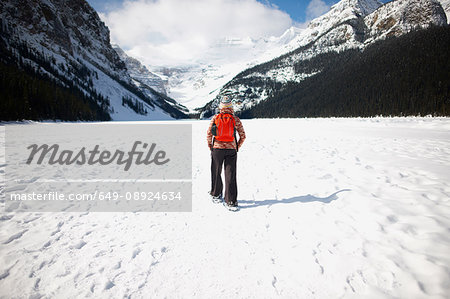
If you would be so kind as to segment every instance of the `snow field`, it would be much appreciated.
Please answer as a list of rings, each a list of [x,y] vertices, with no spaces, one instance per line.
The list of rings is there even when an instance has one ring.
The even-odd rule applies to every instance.
[[[263,298],[392,298],[447,298],[450,291],[449,279],[450,219],[450,120],[446,118],[376,118],[372,119],[299,119],[243,120],[247,139],[238,155],[238,199],[242,210],[236,213],[228,212],[223,206],[211,203],[207,194],[210,184],[210,157],[206,142],[207,121],[190,121],[193,125],[193,212],[186,213],[14,213],[5,211],[0,214],[0,297],[134,297]],[[4,125],[0,130],[0,175],[4,175]]]

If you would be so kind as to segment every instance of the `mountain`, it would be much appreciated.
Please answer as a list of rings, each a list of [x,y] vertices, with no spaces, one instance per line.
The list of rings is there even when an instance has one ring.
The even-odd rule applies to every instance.
[[[1,119],[47,119],[86,120],[94,119],[135,120],[168,119],[186,117],[185,110],[173,100],[162,94],[137,85],[137,81],[131,77],[126,65],[110,44],[109,31],[92,7],[84,0],[8,0],[0,2],[1,31],[0,42],[2,55],[0,61],[2,69],[9,71],[2,73],[2,94],[0,100]],[[21,82],[22,87],[18,90],[4,82]],[[33,88],[34,84],[42,87],[38,89]],[[70,96],[68,101],[62,94]]]
[[[113,48],[125,64],[130,75],[135,82],[138,86],[142,84],[147,86],[162,94],[167,95],[165,87],[165,83],[161,77],[151,72],[138,60],[134,58],[129,56],[117,45],[112,45]]]
[[[450,24],[450,0],[440,0],[440,2],[446,14],[448,24],[449,22]]]
[[[161,77],[149,71],[141,62],[134,58],[129,56],[117,45],[113,45],[113,48],[125,64],[128,71],[133,81],[133,83],[159,107],[175,118],[185,118],[189,111],[185,106],[180,104],[172,98],[168,97],[165,88],[165,83]]]
[[[166,83],[165,87],[167,94],[186,106],[192,111],[196,108],[200,107],[215,97],[219,93],[220,88],[243,70],[279,56],[296,48],[295,39],[302,30],[296,27],[292,27],[287,30],[281,36],[255,39],[249,38],[239,38],[235,37],[218,39],[219,40],[202,53],[201,57],[193,57],[194,61],[188,65],[184,65],[175,67],[153,67],[149,70],[163,78]]]
[[[289,83],[265,100],[249,109],[242,111],[240,115],[242,118],[287,117],[344,117],[401,116],[416,115],[450,116],[450,78],[448,74],[450,63],[448,48],[450,41],[450,27],[433,27],[410,32],[399,37],[393,37],[370,44],[362,52],[358,49],[349,49],[339,53],[333,52],[319,55],[307,61],[303,61],[295,65],[296,70],[304,70],[325,62],[321,72],[298,83]]]
[[[334,43],[339,38],[346,38],[350,42],[352,38],[357,39],[359,38],[360,28],[358,28],[360,20],[365,16],[370,14],[382,5],[379,1],[373,0],[342,0],[331,7],[330,11],[319,17],[311,21],[306,29],[296,39],[297,48],[313,42],[320,42],[324,44]],[[355,31],[353,35],[351,31]]]
[[[308,78],[318,75],[328,64],[326,53],[337,53],[352,49],[363,50],[370,45],[378,41],[391,37],[397,37],[419,28],[426,28],[433,25],[442,26],[447,23],[445,13],[440,4],[434,0],[396,0],[383,5],[376,0],[343,0],[333,6],[330,11],[314,20],[309,25],[294,41],[299,47],[293,51],[267,62],[245,70],[224,85],[216,98],[201,109],[201,117],[207,117],[215,113],[221,93],[231,93],[236,100],[236,111],[246,110],[271,97],[289,84],[299,83]],[[308,67],[301,67],[302,62],[307,62]],[[321,55],[321,59],[312,60]]]

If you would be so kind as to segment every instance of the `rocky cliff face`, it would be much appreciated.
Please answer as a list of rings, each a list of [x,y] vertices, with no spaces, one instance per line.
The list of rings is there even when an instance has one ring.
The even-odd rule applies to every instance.
[[[304,46],[319,39],[326,39],[335,40],[337,35],[350,39],[352,35],[346,25],[357,27],[358,21],[374,11],[381,6],[381,2],[374,0],[343,0],[332,6],[329,12],[311,21],[306,30],[299,38],[298,46]],[[356,38],[359,36],[355,33]],[[354,28],[357,30],[360,28]]]
[[[25,41],[30,47],[41,48],[68,58],[75,58],[80,57],[109,73],[128,79],[125,65],[110,45],[109,30],[86,1],[82,0],[51,1],[31,0],[6,0],[0,4],[1,18],[16,30],[16,38]]]
[[[445,12],[439,2],[434,0],[397,0],[388,3],[382,6],[363,20],[368,29],[368,39],[365,43],[382,38],[393,36],[398,36],[417,28],[425,28],[431,25],[442,26],[446,24]]]
[[[125,63],[110,45],[109,30],[92,7],[84,0],[5,0],[0,3],[0,16],[2,24],[7,29],[1,37],[10,53],[17,53],[17,59],[25,59],[39,71],[46,74],[51,78],[64,85],[61,76],[72,81],[88,95],[102,95],[109,104],[105,108],[113,119],[127,120],[142,119],[168,119],[176,116],[172,113],[160,108],[155,99],[148,96],[135,83],[128,71]],[[37,55],[42,56],[46,61],[46,66],[39,60],[33,59]],[[137,111],[130,106],[140,106],[144,109]],[[32,55],[25,55],[24,46]],[[183,115],[181,111],[176,117]],[[123,98],[129,100],[124,103]]]
[[[447,19],[447,23],[450,23],[450,0],[441,0],[438,2],[440,2],[446,14]]]
[[[432,25],[442,26],[447,23],[445,13],[441,5],[435,0],[396,0],[383,5],[379,2],[374,0],[342,0],[331,8],[329,12],[311,22],[306,30],[298,36],[296,42],[299,47],[295,50],[271,61],[251,68],[239,74],[224,86],[216,99],[206,105],[202,110],[202,116],[206,117],[214,113],[218,105],[220,95],[226,92],[233,94],[237,103],[236,110],[245,110],[257,104],[268,97],[274,92],[290,82],[299,82],[320,72],[323,67],[319,65],[304,72],[295,68],[295,64],[301,61],[309,60],[321,54],[332,52],[338,52],[349,49],[356,48],[361,50],[376,41],[395,36],[399,36],[418,28],[425,28]]]
[[[125,64],[128,71],[132,79],[139,85],[143,84],[147,86],[152,88],[158,92],[162,94],[167,95],[165,87],[166,82],[159,76],[149,71],[141,62],[134,58],[129,56],[117,45],[113,45],[113,48]]]

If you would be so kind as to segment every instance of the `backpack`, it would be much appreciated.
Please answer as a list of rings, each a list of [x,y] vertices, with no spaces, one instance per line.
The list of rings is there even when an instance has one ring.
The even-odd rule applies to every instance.
[[[228,113],[220,113],[215,117],[215,121],[212,128],[212,133],[215,137],[216,140],[224,142],[231,142],[236,139],[235,138],[235,120],[232,114]]]

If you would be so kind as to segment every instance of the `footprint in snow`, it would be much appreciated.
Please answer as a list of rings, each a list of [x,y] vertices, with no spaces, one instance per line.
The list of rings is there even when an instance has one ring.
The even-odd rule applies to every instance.
[[[136,258],[136,257],[142,250],[140,248],[136,248],[133,252],[132,255],[132,259]]]
[[[15,234],[11,236],[4,242],[2,243],[4,244],[8,244],[14,241],[15,240],[19,239],[29,230],[22,230],[24,231]]]
[[[19,184],[14,186],[13,186],[9,188],[8,189],[9,193],[10,192],[22,191],[26,189],[28,185],[24,184],[23,185]]]
[[[3,215],[0,217],[0,221],[6,221],[11,219],[15,216],[11,215]]]
[[[115,270],[117,270],[121,268],[121,265],[122,261],[120,261],[112,268]]]
[[[25,224],[27,224],[36,220],[40,218],[42,216],[35,216],[37,217],[32,217],[28,219],[26,219],[22,222]]]
[[[319,179],[324,180],[330,179],[333,178],[331,174],[325,174],[324,176],[320,177],[319,178]]]
[[[398,222],[398,218],[394,215],[390,215],[386,217],[390,223],[394,223]]]
[[[104,290],[108,290],[115,286],[114,283],[108,280],[105,286]]]
[[[317,255],[317,253],[314,249],[312,253],[314,258],[315,263],[319,266],[321,275],[325,274],[324,273],[324,268],[320,263],[316,255]]]
[[[56,230],[51,233],[50,236],[54,236],[55,235],[61,231],[61,227],[64,225],[64,221],[60,221],[56,226]]]
[[[72,246],[71,245],[71,249],[80,249],[86,245],[88,243],[84,242],[86,241],[80,240],[78,243]]]
[[[101,257],[99,256],[104,256],[106,252],[105,250],[102,250],[98,252],[93,256],[96,258]]]
[[[34,177],[30,179],[26,179],[18,180],[19,183],[30,184],[35,182],[40,178],[38,177]]]
[[[167,247],[162,247],[159,251],[155,250],[153,250],[151,254],[153,258],[157,260],[161,258],[167,251],[168,250]]]
[[[34,285],[34,290],[36,290],[36,292],[39,288],[39,284],[41,280],[40,278],[37,278]]]
[[[51,244],[52,243],[50,240],[46,242],[42,247],[42,249],[44,249],[48,248]]]
[[[9,269],[6,270],[6,271],[1,274],[0,275],[0,281],[4,279],[10,275]]]

